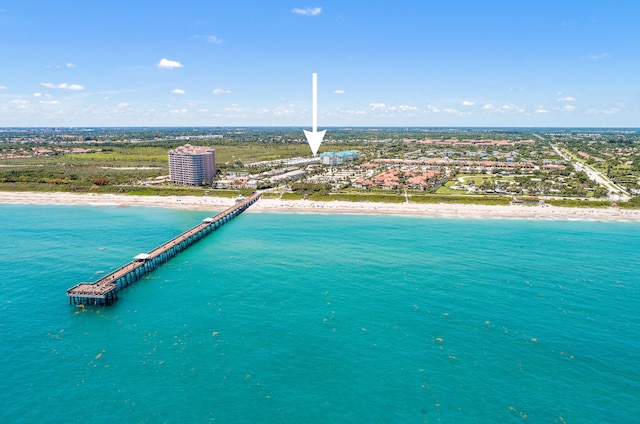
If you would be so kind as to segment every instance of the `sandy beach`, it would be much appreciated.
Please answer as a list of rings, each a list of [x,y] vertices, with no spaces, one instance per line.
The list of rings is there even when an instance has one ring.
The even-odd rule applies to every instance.
[[[262,199],[249,208],[247,212],[315,213],[368,214],[446,217],[497,218],[547,219],[558,220],[613,220],[640,221],[640,210],[628,210],[616,208],[597,209],[593,208],[576,208],[556,207],[548,205],[512,205],[506,206],[447,204],[401,204],[339,201],[323,202],[299,200]],[[165,207],[189,210],[207,210],[218,211],[232,205],[235,200],[231,198],[182,196],[137,196],[110,194],[37,193],[29,192],[0,192],[0,203],[27,204],[56,204],[130,207],[135,206]]]

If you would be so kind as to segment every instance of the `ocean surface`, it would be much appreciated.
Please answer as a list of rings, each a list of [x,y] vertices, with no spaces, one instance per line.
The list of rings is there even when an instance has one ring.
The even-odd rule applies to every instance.
[[[148,208],[11,205],[0,206],[0,423],[212,423],[499,423],[632,423],[640,421],[640,223],[614,222],[433,218],[392,216],[245,213],[121,292],[114,306],[80,309],[70,305],[65,290],[80,281],[92,281],[192,226],[211,213]]]

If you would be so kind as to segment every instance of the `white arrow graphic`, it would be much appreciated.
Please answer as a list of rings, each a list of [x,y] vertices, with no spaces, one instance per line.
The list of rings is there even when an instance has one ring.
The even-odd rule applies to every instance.
[[[312,114],[313,112],[312,121],[312,131],[303,130],[309,145],[311,149],[314,156],[316,156],[321,143],[326,132],[325,130],[318,132],[317,129],[317,73],[312,73]]]

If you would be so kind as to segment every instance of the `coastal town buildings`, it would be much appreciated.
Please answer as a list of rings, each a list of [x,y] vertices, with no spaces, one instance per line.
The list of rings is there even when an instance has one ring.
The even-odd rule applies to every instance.
[[[139,186],[153,186],[153,192],[175,189],[175,183],[221,190],[264,190],[278,192],[327,192],[349,197],[378,194],[414,196],[523,196],[566,200],[590,199],[623,201],[640,195],[640,135],[634,130],[612,130],[599,133],[570,130],[538,131],[510,131],[423,129],[384,130],[378,129],[336,130],[335,139],[325,143],[324,148],[333,150],[312,157],[297,131],[259,129],[254,131],[177,129],[10,129],[0,129],[0,189],[12,190],[120,191]],[[210,147],[185,145],[197,140]],[[155,152],[160,147],[169,146],[160,156],[147,150]],[[214,152],[212,146],[221,138],[226,139]],[[167,167],[167,152],[170,148],[169,162]]]
[[[208,147],[198,146],[194,146],[186,144],[168,152],[170,178],[171,182],[179,184],[197,185],[203,185],[212,181],[216,173],[215,150]]]
[[[370,178],[358,178],[353,182],[353,186],[357,188],[366,189],[377,188],[389,190],[396,190],[404,186],[410,189],[417,190],[423,190],[432,187],[436,184],[441,173],[439,170],[422,170],[418,169],[402,170],[395,168],[391,168]]]

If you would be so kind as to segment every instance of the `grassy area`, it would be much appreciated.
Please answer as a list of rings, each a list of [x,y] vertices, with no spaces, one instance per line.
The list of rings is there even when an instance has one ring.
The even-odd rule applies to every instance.
[[[488,180],[492,180],[496,178],[496,176],[492,175],[459,175],[455,180],[462,179],[464,184],[468,184],[470,182],[468,181],[473,181],[474,185],[478,186],[482,184],[483,181]]]
[[[216,161],[221,164],[239,161],[245,163],[260,161],[273,160],[301,156],[309,156],[310,152],[309,147],[306,143],[302,144],[275,144],[253,143],[240,143],[236,145],[213,146],[216,151]]]
[[[150,166],[166,165],[168,160],[168,154],[166,149],[157,147],[134,147],[130,148],[116,147],[113,150],[107,151],[77,154],[70,154],[58,156],[49,159],[54,159],[71,164],[85,164],[96,163],[103,166],[131,166],[136,163],[139,166],[145,165]]]
[[[248,196],[255,191],[251,189],[235,190],[215,190],[202,187],[161,187],[131,186],[96,186],[98,185],[68,187],[68,185],[62,185],[15,182],[0,184],[0,191],[17,192],[59,192],[82,193],[119,194],[145,196],[204,196],[207,191],[211,197],[236,197],[240,195]]]
[[[622,209],[640,209],[640,198],[636,197],[637,198],[633,198],[628,202],[623,202],[616,204]]]
[[[435,194],[440,195],[462,195],[466,193],[465,191],[461,190],[456,190],[449,188],[454,185],[455,185],[457,181],[448,181],[444,184],[446,185],[441,186],[437,189]]]
[[[606,208],[612,206],[612,202],[608,201],[589,201],[585,200],[565,199],[559,199],[557,200],[546,200],[545,203],[554,206],[566,207],[585,208]]]
[[[103,166],[167,166],[168,160],[168,151],[172,147],[167,145],[158,146],[151,143],[142,143],[140,144],[128,144],[96,147],[80,145],[78,147],[94,148],[102,151],[74,154],[62,154],[45,157],[3,159],[3,165],[25,165],[59,166],[61,165],[88,166],[92,165]],[[310,152],[307,143],[290,144],[260,143],[239,142],[234,144],[210,145],[216,152],[216,161],[221,164],[228,162],[242,161],[242,163],[286,158],[297,156],[309,156]],[[181,143],[175,143],[175,147]]]
[[[200,196],[204,196],[204,190],[200,188],[178,187],[165,188],[157,187],[123,186],[107,186],[89,185],[85,186],[79,185],[73,186],[65,185],[45,184],[18,182],[0,184],[0,191],[23,192],[58,192],[81,193],[98,193],[125,194],[151,196],[166,196],[171,195],[182,196],[187,195]]]
[[[266,192],[262,194],[262,198],[269,199],[275,199],[280,198],[281,194],[282,193],[272,192]]]

